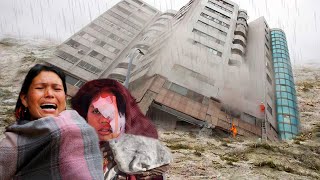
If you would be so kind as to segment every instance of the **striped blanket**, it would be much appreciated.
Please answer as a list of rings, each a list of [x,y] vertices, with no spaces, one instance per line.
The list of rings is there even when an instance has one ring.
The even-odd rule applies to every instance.
[[[66,110],[57,117],[47,117],[32,121],[28,121],[10,126],[5,133],[5,137],[0,143],[0,180],[15,179],[44,179],[48,180],[53,179],[74,179],[78,180],[103,179],[102,160],[98,142],[98,138],[95,132],[77,112],[72,110]]]

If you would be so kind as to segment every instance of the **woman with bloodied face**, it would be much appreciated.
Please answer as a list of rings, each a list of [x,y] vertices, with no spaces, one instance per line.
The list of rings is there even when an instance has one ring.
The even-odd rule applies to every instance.
[[[164,179],[164,172],[168,169],[168,165],[172,160],[170,151],[159,142],[156,128],[148,118],[142,114],[135,100],[124,86],[115,80],[107,79],[99,79],[88,82],[80,88],[76,95],[72,98],[71,102],[72,108],[76,110],[81,116],[85,118],[90,125],[96,129],[100,142],[100,148],[104,158],[103,163],[105,179]]]

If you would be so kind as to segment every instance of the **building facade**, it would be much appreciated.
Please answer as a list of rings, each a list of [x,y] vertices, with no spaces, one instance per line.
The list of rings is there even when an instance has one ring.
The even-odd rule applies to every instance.
[[[248,16],[246,11],[239,9],[238,5],[228,0],[191,0],[177,12],[169,11],[162,13],[142,1],[136,0],[123,0],[66,41],[58,49],[56,58],[52,59],[49,63],[66,71],[68,75],[67,81],[71,89],[71,95],[86,81],[97,78],[112,78],[124,83],[128,69],[128,61],[133,60],[129,89],[136,98],[141,108],[159,127],[172,130],[182,126],[191,129],[208,128],[229,131],[232,124],[236,125],[239,135],[256,136],[272,140],[278,140],[278,127],[276,111],[275,78],[272,59],[270,30],[264,18],[260,18],[248,24]],[[261,110],[261,106],[265,107],[265,110]]]
[[[274,65],[275,76],[276,84],[276,106],[278,127],[279,137],[283,140],[292,138],[298,134],[299,122],[299,113],[297,103],[296,93],[291,64],[289,54],[285,33],[280,29],[272,29],[271,33],[272,45],[272,54]]]
[[[129,46],[154,18],[160,14],[160,11],[145,3],[139,0],[128,0],[126,1],[122,1],[101,15],[85,27],[61,44],[55,54],[56,58],[49,61],[49,63],[62,69],[67,73],[67,77],[68,87],[73,95],[83,83],[90,80],[100,78],[110,71],[111,68],[121,67],[126,66],[118,62],[122,54],[126,53]],[[111,77],[122,80],[120,76]]]

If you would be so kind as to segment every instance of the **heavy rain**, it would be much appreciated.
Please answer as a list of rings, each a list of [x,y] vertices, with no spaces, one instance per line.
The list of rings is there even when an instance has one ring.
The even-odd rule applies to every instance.
[[[315,0],[0,0],[0,155],[5,150],[2,143],[6,138],[7,128],[19,120],[16,116],[15,107],[23,81],[30,68],[36,64],[49,64],[61,69],[67,74],[68,92],[67,109],[72,109],[70,99],[85,83],[95,79],[112,78],[123,84],[130,91],[142,112],[157,128],[161,150],[171,152],[174,160],[170,161],[169,155],[164,158],[171,166],[159,170],[166,179],[174,180],[215,179],[320,179],[320,55],[319,51],[320,43],[320,0]],[[3,167],[11,167],[0,158],[0,179],[10,176],[2,176]],[[111,153],[102,150],[100,141],[100,149],[105,154]],[[127,127],[125,116],[122,122]],[[108,163],[104,156],[103,164]]]
[[[46,38],[62,42],[114,5],[120,0],[111,0],[107,1],[99,0],[47,0],[43,1],[39,0],[0,0],[0,38],[9,35],[20,38],[32,37],[37,38]],[[248,11],[249,18],[249,22],[263,15],[271,27],[283,29],[286,33],[292,62],[294,64],[301,64],[305,62],[311,62],[319,60],[320,56],[318,52],[318,47],[320,47],[319,23],[320,15],[319,8],[320,2],[316,0],[310,0],[306,1],[300,0],[261,0],[257,1],[253,0],[234,0],[241,8]],[[178,10],[189,1],[187,0],[146,0],[147,3],[164,12],[169,9]]]

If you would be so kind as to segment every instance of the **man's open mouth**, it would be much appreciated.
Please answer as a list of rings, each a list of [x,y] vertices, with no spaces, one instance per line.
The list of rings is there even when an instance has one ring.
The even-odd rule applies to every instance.
[[[41,109],[48,110],[50,110],[55,109],[53,110],[57,109],[57,105],[55,104],[44,104],[40,105]]]

